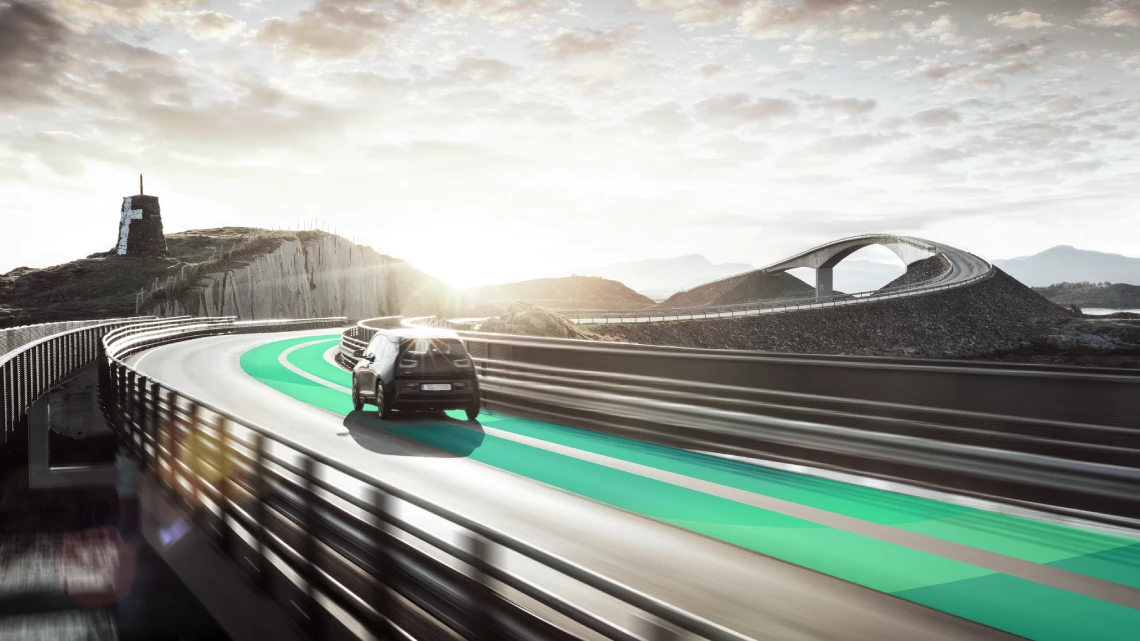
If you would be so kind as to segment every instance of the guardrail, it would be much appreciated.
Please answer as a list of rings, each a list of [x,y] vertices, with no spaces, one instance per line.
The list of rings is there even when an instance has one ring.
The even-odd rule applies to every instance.
[[[28,408],[44,393],[67,379],[71,374],[95,360],[100,339],[107,333],[119,327],[136,323],[143,319],[112,319],[104,321],[73,321],[21,327],[5,330],[5,345],[10,348],[0,354],[0,442],[7,442],[11,434],[24,419]]]
[[[674,638],[673,628],[713,641],[747,641],[743,636],[635,590],[458,513],[446,509],[280,435],[271,428],[236,415],[131,369],[122,359],[140,350],[205,334],[294,329],[286,324],[250,323],[239,329],[236,323],[125,331],[107,342],[100,374],[100,399],[109,421],[143,471],[157,480],[191,511],[221,549],[240,561],[251,577],[288,609],[307,633],[318,638],[338,638],[355,624],[382,638],[568,640],[586,633],[623,641]],[[607,620],[504,568],[500,558],[507,551],[612,597],[643,613],[644,630],[631,630]],[[392,505],[397,500],[413,505],[465,532],[464,545],[455,545],[398,516]]]
[[[834,469],[1064,513],[1135,525],[1140,516],[1140,436],[1140,372],[995,363],[768,354],[461,332],[477,365],[485,402],[496,407],[693,450],[782,461]],[[372,336],[358,325],[342,333],[342,363],[352,366],[351,352]]]

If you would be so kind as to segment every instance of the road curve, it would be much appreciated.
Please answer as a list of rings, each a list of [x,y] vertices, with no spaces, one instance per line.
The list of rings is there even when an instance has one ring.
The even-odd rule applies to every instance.
[[[824,302],[807,299],[797,299],[785,301],[767,301],[756,305],[720,306],[653,310],[560,312],[565,318],[579,324],[641,323],[759,315],[779,312],[842,306],[919,295],[935,291],[968,285],[993,273],[994,267],[987,261],[971,253],[944,244],[922,239],[915,239],[933,247],[946,257],[950,265],[948,272],[934,283],[921,283],[909,288],[865,295],[858,294],[853,297],[840,297]]]
[[[904,582],[913,565],[931,563],[952,574],[979,576],[944,559],[877,547],[870,541],[824,555],[831,577],[745,549],[748,536],[782,531],[787,542],[818,540],[821,531],[810,523],[721,521],[712,513],[708,522],[641,516],[626,500],[666,502],[655,513],[667,514],[679,503],[714,501],[710,494],[726,489],[698,478],[702,473],[680,474],[614,459],[568,446],[566,440],[545,436],[558,426],[529,425],[529,436],[513,425],[522,420],[492,413],[478,427],[441,417],[383,422],[372,413],[343,412],[343,374],[323,357],[336,346],[336,335],[325,331],[204,338],[155,348],[129,359],[141,372],[189,394],[270,427],[316,451],[367,470],[390,483],[756,639],[1008,639],[1011,635],[975,622],[1002,623],[1001,616],[964,609],[974,622],[916,604],[927,603],[946,609],[945,603],[919,588],[900,598],[858,585],[860,576]],[[1021,611],[1002,628],[1042,640],[1063,639],[1047,631],[1072,632],[1076,624],[1092,638],[1125,639],[1113,633],[1140,611],[1104,602],[1096,612],[1059,615],[1064,606],[1053,604],[1050,611]],[[631,616],[616,604],[572,586],[560,585],[567,595],[620,623]],[[980,575],[1009,582],[1003,590],[1013,595],[1019,585],[1061,599],[1057,603],[1084,603],[1083,596],[983,570]],[[644,489],[612,499],[591,489],[583,470]],[[257,381],[242,364],[243,357],[263,352],[282,365],[279,373]],[[476,438],[477,446],[458,452],[445,441],[431,448],[432,434],[459,433]],[[737,507],[759,505],[782,509],[770,497],[736,491]],[[1013,554],[1026,533],[1015,528],[1007,533],[986,532],[984,536],[1008,539],[1003,554]],[[855,541],[850,534],[822,532],[831,541]],[[1099,540],[1099,546],[1126,550],[1128,543]],[[1044,583],[1067,577],[1044,567]],[[841,488],[830,487],[819,499],[830,502]],[[1083,576],[1085,593],[1102,578]],[[616,467],[639,477],[616,475],[606,470]],[[1063,540],[1092,534],[1064,531]],[[515,452],[506,459],[494,459],[494,451]],[[942,542],[947,555],[957,554],[955,546]],[[868,501],[867,491],[858,491],[856,503]],[[983,600],[1000,604],[1002,592]],[[547,464],[563,454],[568,463]],[[810,494],[814,481],[800,488]],[[308,352],[308,362],[294,358]],[[587,466],[571,457],[590,459]]]

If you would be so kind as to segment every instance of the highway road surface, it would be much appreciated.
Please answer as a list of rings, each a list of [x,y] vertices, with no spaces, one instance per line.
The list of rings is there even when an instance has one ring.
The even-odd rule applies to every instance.
[[[474,423],[441,414],[380,419],[374,411],[353,412],[348,392],[351,377],[330,360],[340,334],[324,331],[208,337],[155,348],[127,360],[142,373],[283,434],[326,456],[350,462],[384,480],[756,639],[935,639],[1136,640],[1140,624],[1140,539],[1002,514],[608,436],[489,411]],[[554,588],[620,622],[629,615],[584,588],[562,585]],[[508,560],[513,569],[540,581],[554,579]]]

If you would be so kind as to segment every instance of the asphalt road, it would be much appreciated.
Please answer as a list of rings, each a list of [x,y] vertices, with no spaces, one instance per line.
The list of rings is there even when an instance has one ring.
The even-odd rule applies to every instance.
[[[344,376],[326,358],[336,336],[327,331],[212,337],[159,347],[130,358],[142,373],[287,436],[318,452],[355,465],[387,481],[692,612],[758,639],[1015,639],[997,628],[1040,640],[1079,638],[1123,639],[1140,625],[1140,551],[1129,543],[1079,531],[995,517],[948,506],[907,504],[897,495],[772,475],[752,466],[724,470],[687,452],[648,450],[634,442],[600,441],[566,428],[493,413],[473,424],[438,415],[383,422],[374,413],[345,411]],[[509,558],[508,566],[619,622],[632,622],[632,614],[608,599]],[[1110,568],[1097,555],[1106,551],[1119,558]],[[425,528],[447,529],[425,518]],[[916,517],[912,511],[939,513]]]

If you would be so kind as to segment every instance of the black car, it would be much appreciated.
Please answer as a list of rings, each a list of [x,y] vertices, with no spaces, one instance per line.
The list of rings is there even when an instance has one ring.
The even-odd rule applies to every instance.
[[[389,418],[393,410],[465,410],[468,419],[473,420],[479,415],[481,405],[478,383],[472,362],[459,335],[452,331],[437,329],[402,328],[378,331],[367,347],[354,355],[359,359],[353,370],[352,391],[353,407],[359,411],[367,403],[375,405],[382,417]]]

